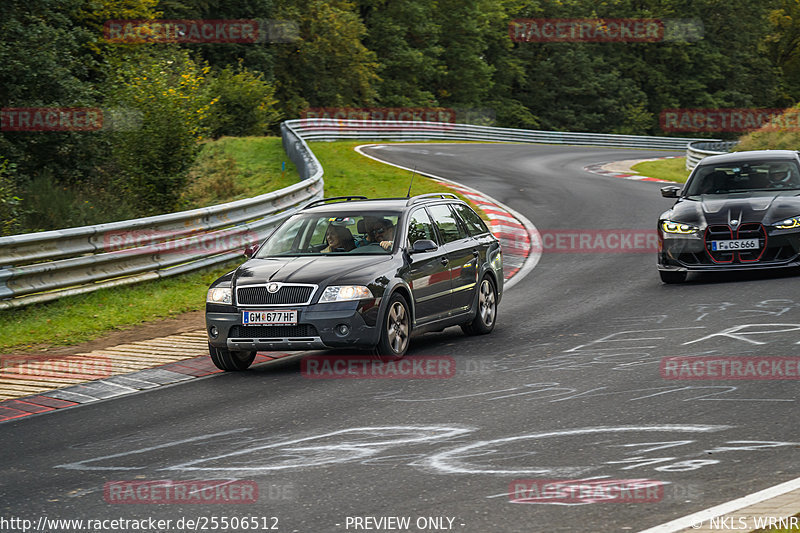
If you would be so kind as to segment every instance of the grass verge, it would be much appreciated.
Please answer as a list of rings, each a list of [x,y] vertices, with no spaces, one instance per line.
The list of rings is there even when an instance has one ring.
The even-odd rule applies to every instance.
[[[642,162],[632,166],[631,168],[640,175],[654,178],[667,180],[684,183],[689,176],[690,172],[685,169],[685,157]]]
[[[295,166],[283,151],[281,137],[224,137],[218,140],[204,143],[198,158],[189,173],[188,183],[181,196],[181,209],[189,209],[209,206],[250,197],[286,187],[300,180]]]
[[[335,142],[310,142],[309,146],[319,160],[325,170],[325,195],[330,197],[357,194],[371,198],[388,197],[406,197],[411,177],[411,172],[367,158],[356,152],[353,148],[366,143],[362,141],[337,141]],[[415,175],[411,191],[411,196],[430,193],[454,193],[453,190],[437,182],[419,175]],[[477,207],[473,206],[481,216],[486,217]],[[456,193],[462,199],[470,203],[468,199]]]
[[[0,341],[0,352],[21,352],[76,344],[97,338],[111,331],[127,329],[138,324],[204,308],[207,288],[213,280],[235,267],[237,262],[208,271],[185,274],[166,279],[103,290],[12,310],[0,310],[0,323],[4,325],[4,334]],[[243,138],[225,138],[204,145],[203,154],[193,170],[194,177],[184,195],[186,208],[214,204],[268,192],[297,182],[299,178],[295,168],[288,160],[277,137],[247,137]],[[363,157],[352,149],[363,142],[310,143],[325,170],[325,191],[327,196],[356,194],[371,197],[406,196],[410,177],[409,172]],[[451,192],[448,188],[418,175],[414,180],[412,194]],[[281,163],[287,161],[285,174],[281,170]],[[228,188],[231,181],[237,186]]]
[[[94,339],[114,330],[123,330],[142,323],[174,316],[185,312],[203,309],[205,305],[205,295],[211,282],[236,266],[236,262],[212,269],[133,285],[104,289],[89,293],[67,297],[51,302],[33,305],[18,309],[0,310],[0,321],[3,325],[4,334],[0,341],[0,352],[27,351],[54,346],[67,346]]]

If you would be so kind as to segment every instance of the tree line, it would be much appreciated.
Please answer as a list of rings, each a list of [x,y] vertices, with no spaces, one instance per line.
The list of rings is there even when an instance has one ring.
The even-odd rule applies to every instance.
[[[179,207],[179,193],[202,142],[225,135],[260,135],[277,132],[279,120],[299,117],[305,109],[325,107],[416,107],[478,110],[500,126],[626,134],[662,134],[658,115],[666,108],[785,108],[800,101],[800,2],[793,0],[612,0],[601,3],[585,0],[35,0],[4,0],[0,25],[0,105],[4,108],[55,107],[96,107],[104,110],[105,124],[97,131],[30,132],[0,131],[0,230],[4,233],[99,222],[168,211]],[[515,39],[509,24],[517,20],[637,19],[672,21],[693,29],[693,35],[647,42],[533,42]],[[106,38],[108,21],[143,20],[246,20],[291,29],[287,34],[251,42],[113,42]]]

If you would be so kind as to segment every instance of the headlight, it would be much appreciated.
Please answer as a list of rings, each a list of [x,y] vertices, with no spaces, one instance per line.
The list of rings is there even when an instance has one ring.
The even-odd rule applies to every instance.
[[[319,301],[320,303],[342,301],[348,301],[373,298],[373,294],[371,293],[370,289],[365,286],[329,286],[324,291]]]
[[[228,287],[217,287],[209,289],[206,301],[210,303],[232,304],[232,289]]]
[[[781,229],[791,229],[795,228],[800,227],[800,216],[787,219],[775,224],[775,227]]]
[[[667,220],[661,223],[662,230],[666,233],[677,234],[690,234],[695,233],[698,229],[697,227],[687,224]]]

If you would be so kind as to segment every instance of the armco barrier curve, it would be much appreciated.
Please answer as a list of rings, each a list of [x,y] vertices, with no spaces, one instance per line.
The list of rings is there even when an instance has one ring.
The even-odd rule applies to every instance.
[[[705,140],[703,141],[694,141],[689,143],[686,148],[686,170],[690,171],[704,158],[711,155],[718,155],[729,152],[739,141],[723,141]]]
[[[307,140],[453,140],[610,146],[623,148],[686,149],[687,143],[698,139],[525,130],[447,123],[423,122],[366,122],[357,120],[306,119],[283,122],[281,128],[284,150],[297,168],[302,181],[284,189],[251,198],[200,209],[104,224],[6,237],[0,237],[0,309],[53,300],[59,297],[183,273],[226,262],[239,257],[245,244],[265,238],[275,227],[302,205],[323,195],[323,168],[306,144]],[[117,237],[124,234],[155,235],[146,244],[120,249]]]
[[[438,122],[373,121],[328,119],[304,119],[286,121],[305,141],[356,140],[438,140],[555,144],[603,146],[630,148],[685,150],[689,142],[709,139],[662,137],[651,137],[645,136],[528,130]]]
[[[62,296],[87,292],[110,286],[127,284],[174,275],[223,263],[241,256],[245,244],[265,238],[276,226],[301,206],[323,196],[323,170],[303,139],[284,123],[282,127],[283,145],[289,157],[297,167],[302,181],[286,188],[251,198],[200,209],[104,224],[4,237],[0,238],[0,309],[57,299]],[[126,237],[149,236],[144,245],[120,249],[119,242],[124,242]]]

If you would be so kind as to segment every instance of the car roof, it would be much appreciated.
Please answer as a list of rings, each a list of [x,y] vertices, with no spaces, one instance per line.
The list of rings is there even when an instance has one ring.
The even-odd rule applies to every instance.
[[[398,198],[381,198],[371,199],[355,197],[348,197],[323,199],[310,203],[301,210],[306,212],[339,213],[344,210],[353,211],[403,211],[411,207],[446,201],[446,202],[465,203],[454,195],[449,193],[414,196],[410,198],[406,197]],[[328,203],[316,203],[329,199]]]
[[[709,156],[702,159],[698,164],[698,166],[745,162],[746,161],[771,159],[772,160],[798,160],[798,152],[790,150],[758,150],[756,151],[750,151],[734,152],[725,154]]]

